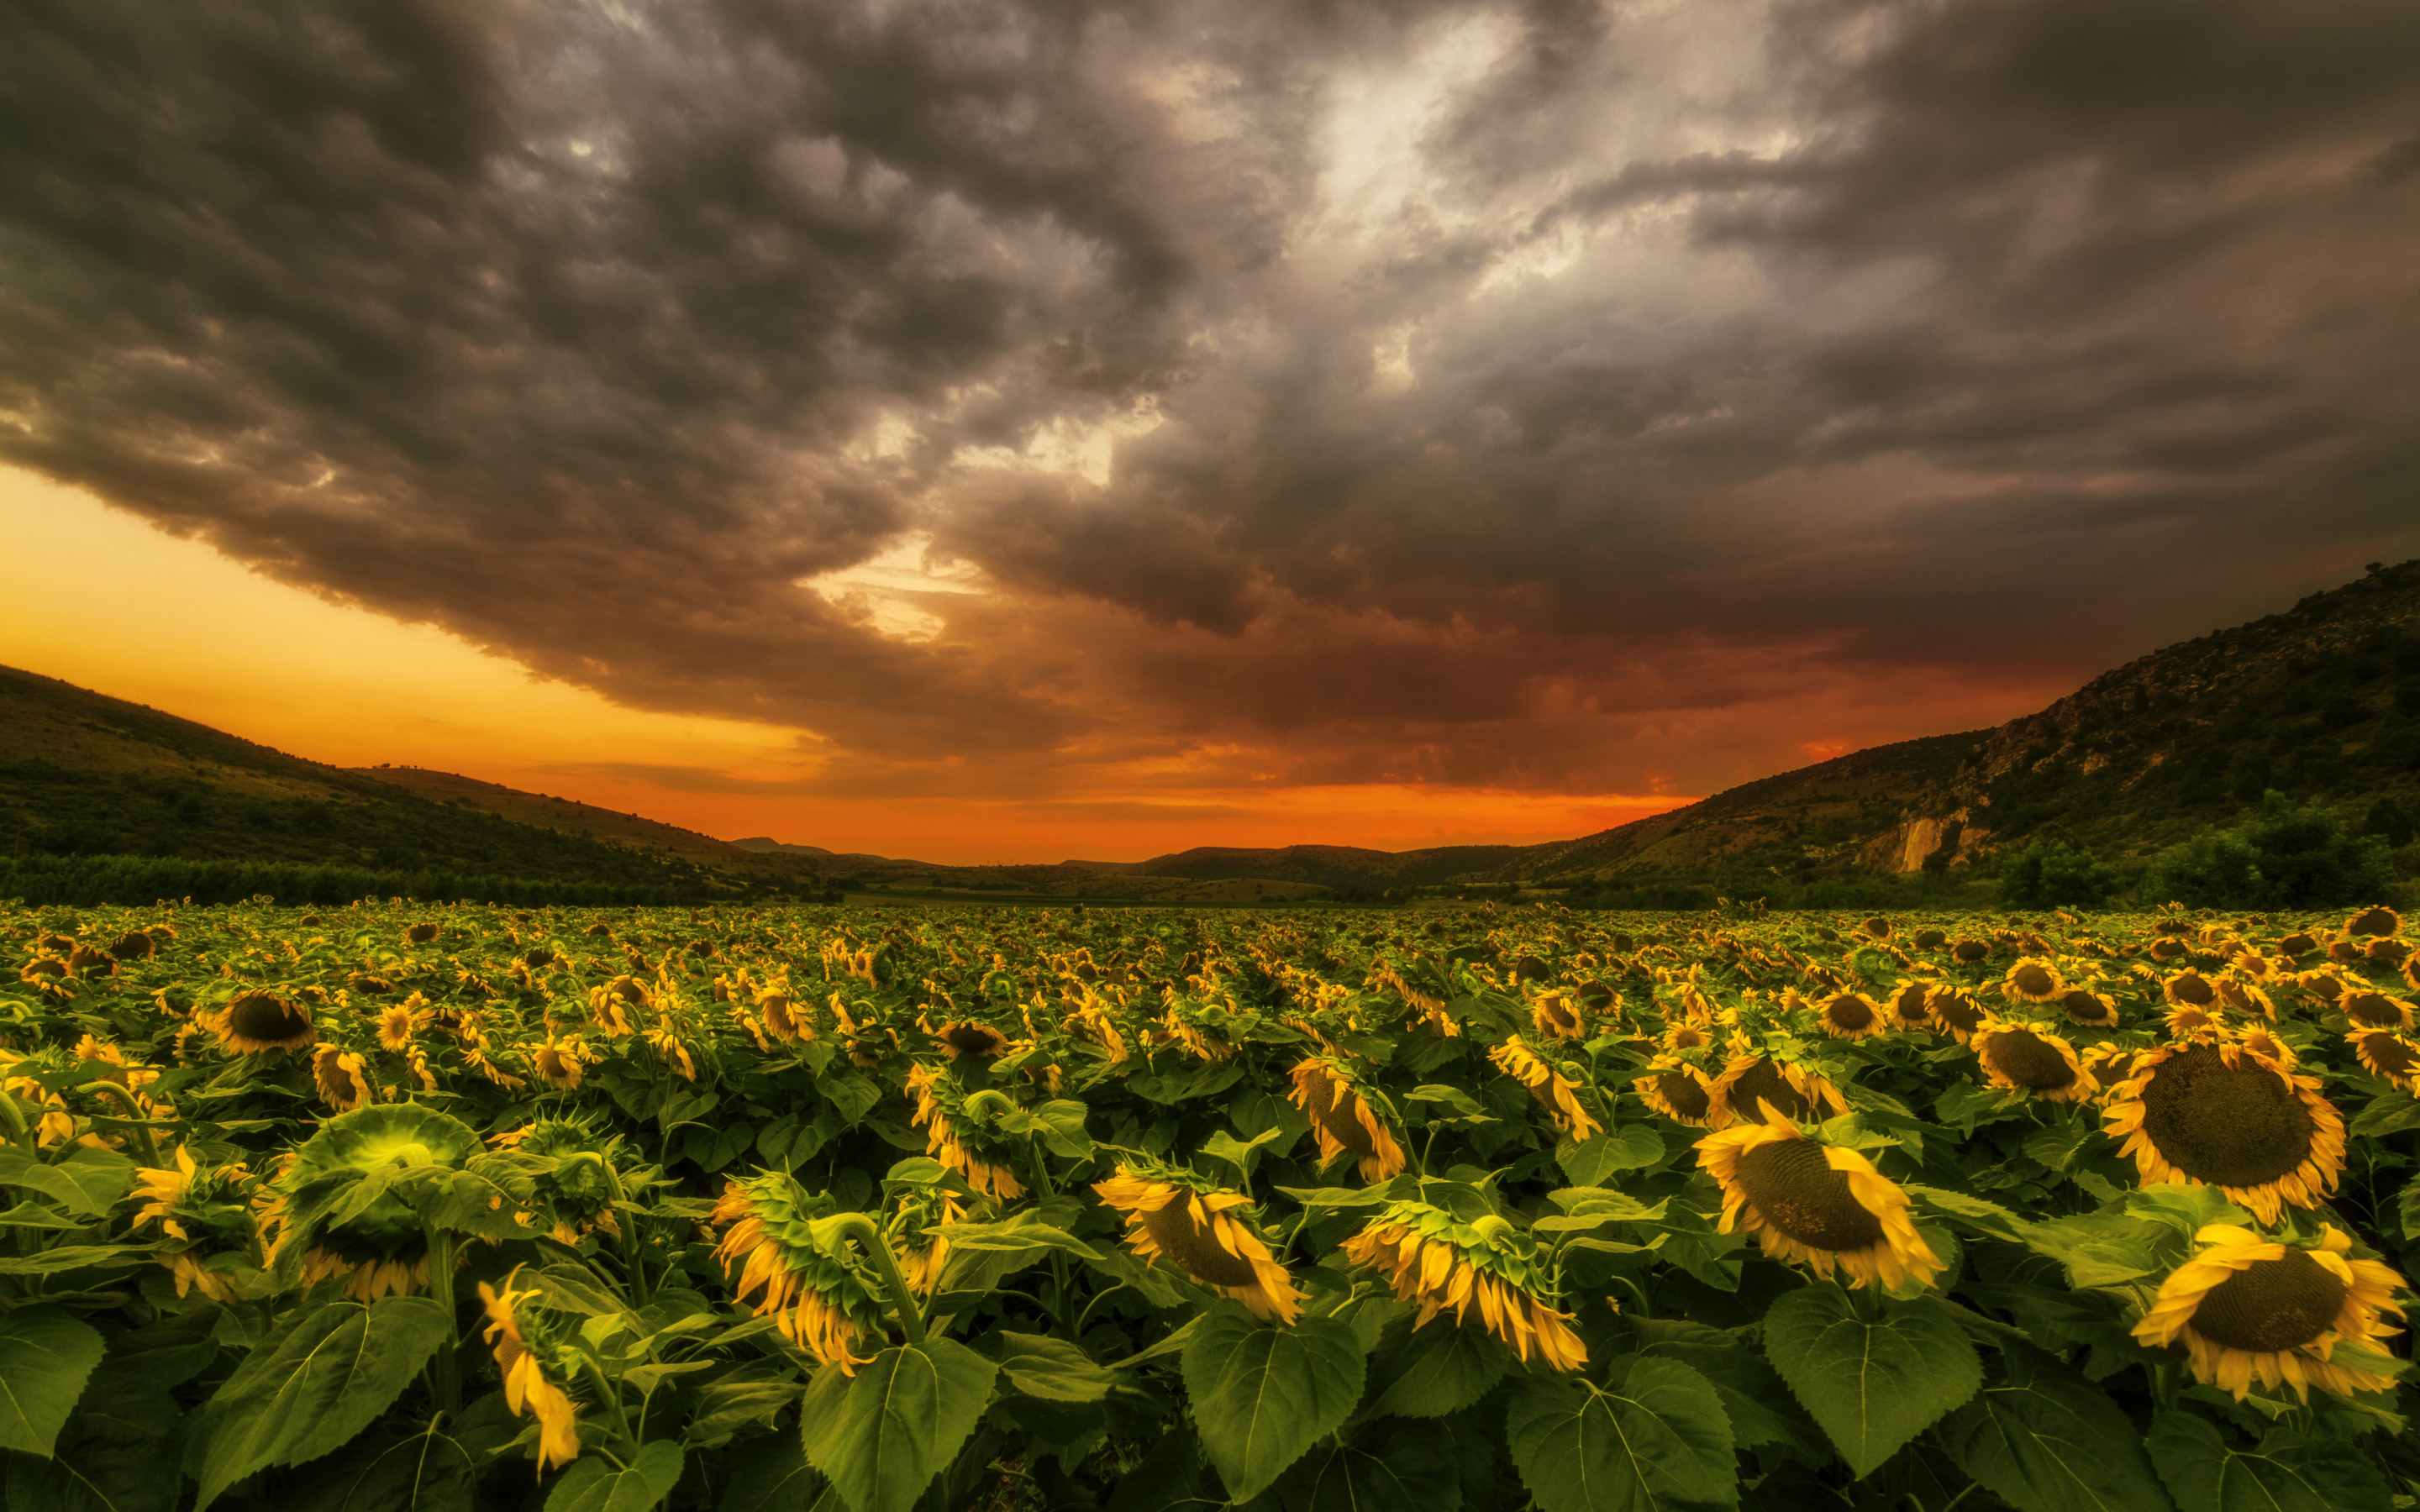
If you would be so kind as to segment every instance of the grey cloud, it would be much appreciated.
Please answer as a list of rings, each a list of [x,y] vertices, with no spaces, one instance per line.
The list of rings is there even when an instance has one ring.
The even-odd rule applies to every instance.
[[[1885,687],[1923,690],[1899,734],[2043,689],[2420,545],[2409,507],[2420,285],[2412,258],[2420,18],[2388,2],[1726,6],[1071,4],[155,8],[18,5],[0,22],[0,451],[281,576],[471,640],[633,704],[768,719],[830,741],[816,793],[980,792],[1032,801],[1139,756],[1285,779],[1466,781],[1599,791],[1677,772],[1690,787],[1788,755],[1776,711],[1868,708]],[[902,642],[797,585],[867,559],[912,529],[989,576],[994,596],[929,601],[940,636]],[[966,461],[1146,410],[1162,424],[1117,441],[1109,482]]]

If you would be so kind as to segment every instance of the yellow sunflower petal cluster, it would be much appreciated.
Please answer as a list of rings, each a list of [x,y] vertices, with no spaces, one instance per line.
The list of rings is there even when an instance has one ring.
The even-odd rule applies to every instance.
[[[1652,1110],[1674,1121],[1696,1127],[1709,1127],[1715,1117],[1709,1077],[1696,1065],[1668,1055],[1654,1059],[1632,1087]]]
[[[1489,1060],[1528,1090],[1534,1100],[1545,1108],[1553,1122],[1575,1141],[1585,1142],[1603,1130],[1578,1100],[1578,1083],[1565,1076],[1516,1035],[1489,1051]]]
[[[535,1289],[512,1289],[518,1268],[500,1292],[484,1281],[477,1288],[489,1319],[485,1334],[502,1375],[506,1406],[517,1418],[526,1410],[534,1413],[540,1427],[537,1467],[541,1476],[551,1468],[571,1462],[581,1452],[574,1404],[563,1388],[548,1379],[536,1354],[531,1350],[515,1317],[516,1304],[537,1294]]]
[[[2166,1278],[2133,1336],[2149,1347],[2184,1343],[2195,1378],[2243,1400],[2253,1385],[2288,1387],[2306,1401],[2311,1385],[2339,1395],[2393,1390],[2392,1379],[2335,1364],[2332,1357],[2340,1341],[2365,1346],[2402,1331],[2382,1321],[2381,1312],[2404,1313],[2395,1297],[2404,1285],[2401,1275],[2378,1261],[2350,1258],[2349,1236],[2327,1225],[2315,1246],[2286,1242],[2231,1225],[2210,1225],[2195,1233],[2196,1253]]]
[[[1807,1263],[1820,1276],[1844,1273],[1851,1287],[1929,1285],[1944,1263],[1914,1227],[1908,1196],[1858,1151],[1812,1140],[1789,1122],[1779,1119],[1724,1130],[1697,1142],[1699,1165],[1719,1183],[1725,1203],[1720,1231],[1754,1233],[1767,1255]]]
[[[1363,1092],[1355,1074],[1341,1057],[1314,1055],[1298,1063],[1291,1073],[1291,1101],[1311,1118],[1323,1165],[1348,1151],[1357,1158],[1357,1172],[1365,1184],[1388,1180],[1406,1168],[1409,1162],[1385,1121]]]
[[[1023,1196],[1026,1189],[1004,1160],[990,1158],[971,1147],[970,1132],[975,1125],[954,1084],[939,1069],[920,1062],[912,1066],[906,1078],[907,1088],[917,1103],[911,1123],[926,1131],[927,1151],[947,1167],[958,1173],[974,1191],[1005,1204]]]
[[[1186,1173],[1137,1161],[1121,1162],[1114,1176],[1093,1186],[1104,1202],[1125,1215],[1128,1249],[1146,1262],[1164,1257],[1196,1280],[1242,1304],[1257,1317],[1295,1322],[1301,1299],[1286,1269],[1235,1210],[1248,1208],[1250,1200],[1242,1195],[1204,1188]]]
[[[1415,1329],[1450,1310],[1457,1326],[1468,1326],[1475,1309],[1481,1327],[1505,1343],[1525,1363],[1534,1354],[1553,1370],[1573,1371],[1586,1365],[1586,1346],[1554,1304],[1554,1287],[1539,1263],[1535,1242],[1498,1215],[1481,1215],[1467,1222],[1444,1209],[1415,1201],[1391,1203],[1342,1248],[1354,1264],[1388,1279],[1397,1298],[1419,1304]]]
[[[1714,1111],[1712,1127],[1720,1128],[1739,1119],[1761,1124],[1771,1111],[1788,1119],[1819,1120],[1849,1112],[1844,1096],[1828,1078],[1811,1068],[1775,1059],[1770,1057],[1749,1053],[1733,1056],[1708,1089]]]
[[[855,1263],[816,1242],[811,1225],[834,1208],[830,1195],[809,1195],[783,1172],[768,1172],[729,1183],[712,1213],[713,1222],[732,1225],[715,1253],[728,1274],[735,1262],[742,1267],[735,1281],[735,1301],[772,1319],[783,1335],[848,1376],[875,1356],[858,1348],[871,1339],[877,1347],[884,1334],[873,1290]]]

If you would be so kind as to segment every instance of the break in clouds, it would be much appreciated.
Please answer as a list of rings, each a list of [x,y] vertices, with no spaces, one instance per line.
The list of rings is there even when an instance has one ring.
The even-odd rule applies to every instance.
[[[1904,736],[2016,714],[2118,658],[2265,610],[2415,547],[2420,446],[2420,11],[2400,2],[1516,5],[926,3],[160,5],[36,0],[0,15],[0,453],[284,579],[461,636],[635,706],[765,718],[812,733],[813,792],[1050,791],[1109,768],[1202,781],[1440,781],[1579,792],[1708,789],[1804,760],[1799,743],[1835,730]]]

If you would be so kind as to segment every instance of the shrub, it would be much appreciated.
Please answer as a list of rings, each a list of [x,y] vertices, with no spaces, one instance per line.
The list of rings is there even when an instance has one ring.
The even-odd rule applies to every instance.
[[[2234,830],[2206,829],[2157,859],[2145,874],[2138,894],[2145,903],[2178,903],[2195,907],[2240,908],[2311,908],[2373,902],[2390,881],[2385,841],[2376,836],[2357,837],[2341,818],[2317,807],[2299,807],[2272,791],[2249,822]]]
[[[2000,870],[1996,898],[2003,906],[2026,909],[2057,906],[2103,906],[2122,887],[2122,879],[2113,871],[2098,862],[2087,850],[2055,840],[2036,841],[2005,859]]]

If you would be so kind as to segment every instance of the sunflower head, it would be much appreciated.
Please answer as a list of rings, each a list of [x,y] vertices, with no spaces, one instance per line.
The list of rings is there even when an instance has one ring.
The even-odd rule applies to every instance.
[[[179,1297],[197,1288],[210,1299],[228,1304],[237,1300],[229,1276],[206,1263],[212,1256],[246,1253],[255,1227],[253,1208],[259,1183],[241,1164],[199,1164],[188,1145],[176,1149],[166,1167],[137,1169],[130,1196],[144,1200],[132,1222],[137,1231],[155,1222],[163,1240],[174,1246],[161,1255],[161,1263],[172,1272]]]
[[[1541,1034],[1564,1041],[1580,1041],[1587,1037],[1586,1020],[1572,994],[1556,992],[1543,994],[1531,1000],[1531,1020]]]
[[[1490,1051],[1489,1060],[1528,1090],[1534,1100],[1546,1110],[1556,1125],[1576,1142],[1585,1142],[1602,1130],[1577,1097],[1580,1084],[1544,1057],[1516,1034]]]
[[[2060,995],[2066,988],[2055,964],[2046,960],[2029,956],[2020,958],[2003,978],[2000,992],[2012,1000],[2032,1003],[2048,1002]]]
[[[2361,910],[2349,918],[2344,927],[2344,933],[2350,937],[2387,937],[2398,934],[2402,922],[2398,914],[2394,908],[2379,905]]]
[[[2196,970],[2187,969],[2168,977],[2163,984],[2163,996],[2172,1005],[2208,1010],[2215,1009],[2221,1001],[2217,989],[2211,980]]]
[[[2373,1073],[2410,1092],[2420,1084],[2420,1044],[2391,1029],[2374,1028],[2352,1030],[2347,1037],[2359,1061]]]
[[[1880,1283],[1890,1289],[1927,1286],[1945,1265],[1913,1225],[1910,1198],[1859,1151],[1821,1143],[1784,1120],[1739,1125],[1699,1141],[1699,1165],[1718,1182],[1726,1204],[1721,1231],[1754,1232],[1768,1256],[1807,1263],[1822,1275],[1844,1274],[1852,1288]]]
[[[1026,1190],[1013,1171],[1014,1149],[995,1137],[992,1132],[968,1106],[967,1096],[950,1075],[931,1065],[916,1063],[907,1076],[907,1090],[917,1105],[911,1122],[926,1131],[927,1152],[962,1177],[972,1190],[1006,1204],[1023,1196]],[[984,1095],[996,1098],[1002,1094],[992,1092]]]
[[[278,1228],[279,1274],[291,1278],[298,1267],[304,1286],[327,1276],[346,1276],[349,1293],[364,1302],[389,1291],[407,1291],[426,1279],[428,1259],[425,1231],[418,1212],[393,1191],[381,1192],[364,1211],[330,1222],[334,1206],[363,1175],[395,1166],[458,1168],[482,1147],[474,1131],[450,1116],[412,1103],[373,1103],[329,1119],[297,1149],[270,1188],[271,1220]]]
[[[938,1047],[944,1056],[952,1059],[963,1057],[990,1058],[1003,1055],[1008,1048],[1008,1039],[1001,1031],[987,1025],[968,1021],[953,1021],[945,1024],[933,1034]]]
[[[1706,1026],[1685,1019],[1669,1024],[1660,1040],[1661,1048],[1667,1053],[1674,1055],[1710,1047],[1714,1040]]]
[[[2195,1254],[2167,1277],[2133,1335],[2148,1347],[2185,1345],[2195,1378],[2243,1400],[2253,1385],[2291,1387],[2305,1401],[2311,1385],[2340,1396],[2393,1390],[2394,1381],[2333,1360],[2338,1345],[2348,1343],[2368,1351],[2373,1341],[2401,1332],[2381,1319],[2384,1312],[2401,1313],[2402,1276],[2377,1261],[2351,1258],[2349,1237],[2324,1224],[2316,1243],[2273,1239],[2236,1226],[2211,1224],[2195,1235]]]
[[[1919,980],[1908,981],[1894,989],[1885,1009],[1885,1019],[1892,1026],[1902,1029],[1927,1029],[1932,1027],[1932,1016],[1928,1004],[1933,984]]]
[[[837,1204],[830,1194],[810,1194],[784,1172],[761,1172],[753,1178],[730,1181],[713,1212],[714,1222],[731,1224],[715,1254],[729,1274],[734,1264],[741,1268],[735,1279],[736,1301],[771,1318],[784,1336],[848,1375],[873,1357],[858,1347],[884,1338],[879,1281],[863,1259],[843,1246],[830,1248],[817,1238],[816,1220],[833,1215]]]
[[[912,1158],[895,1164],[882,1182],[887,1206],[881,1231],[897,1253],[905,1278],[919,1294],[930,1296],[936,1288],[952,1252],[947,1239],[931,1231],[965,1219],[967,1186],[948,1169],[930,1158]]]
[[[541,1427],[537,1458],[539,1473],[576,1458],[582,1450],[576,1427],[576,1408],[566,1392],[549,1373],[541,1357],[551,1341],[551,1317],[534,1305],[541,1294],[535,1289],[514,1289],[520,1270],[517,1266],[501,1292],[483,1280],[477,1289],[489,1321],[483,1335],[490,1345],[501,1374],[507,1408],[516,1418],[529,1410]],[[569,1380],[571,1372],[558,1365],[555,1374]]]
[[[1291,1101],[1311,1118],[1323,1165],[1348,1152],[1357,1157],[1359,1174],[1366,1184],[1383,1181],[1402,1172],[1408,1164],[1389,1124],[1348,1061],[1340,1056],[1312,1056],[1298,1063],[1291,1073]]]
[[[254,991],[237,995],[214,1015],[209,1024],[224,1047],[238,1054],[253,1054],[272,1050],[301,1048],[314,1042],[318,1036],[308,1006],[267,992]]]
[[[2070,987],[2058,998],[2060,1008],[2070,1021],[2081,1026],[2096,1028],[2116,1028],[2120,1021],[2115,998],[2106,993],[2096,993],[2082,987]]]
[[[1992,947],[1988,941],[1968,938],[1957,941],[1951,948],[1952,959],[1961,964],[1969,965],[1978,964],[1990,956]]]
[[[1633,1088],[1652,1111],[1684,1125],[1709,1127],[1715,1116],[1709,1077],[1697,1065],[1674,1057],[1660,1057],[1651,1063],[1646,1072],[1633,1083]]]
[[[1983,1009],[1965,994],[1936,986],[1928,995],[1925,1004],[1935,1028],[1963,1043],[1970,1043],[1973,1033],[1981,1026],[1987,1016]]]
[[[1735,1055],[1708,1088],[1717,1128],[1738,1119],[1761,1124],[1773,1113],[1786,1119],[1819,1120],[1849,1111],[1845,1099],[1835,1085],[1817,1070],[1755,1054]]]
[[[2099,1088],[2067,1040],[2041,1028],[1993,1019],[1978,1030],[1971,1041],[1992,1087],[2021,1092],[2043,1101],[2081,1102],[2094,1095]]]
[[[2414,1027],[2413,1006],[2375,991],[2358,990],[2344,995],[2339,1004],[2351,1026],[2357,1029],[2385,1028],[2407,1031]]]
[[[340,1113],[352,1111],[368,1104],[373,1093],[365,1057],[358,1052],[344,1050],[335,1044],[320,1043],[315,1051],[312,1069],[315,1086],[323,1102]]]
[[[1863,994],[1844,991],[1826,996],[1819,1011],[1820,1022],[1826,1033],[1836,1038],[1859,1039],[1880,1034],[1887,1026],[1881,1008]]]
[[[1121,1162],[1114,1176],[1094,1186],[1105,1204],[1125,1216],[1128,1247],[1147,1263],[1163,1258],[1197,1281],[1242,1303],[1259,1318],[1295,1321],[1301,1295],[1251,1221],[1249,1197],[1223,1190],[1188,1170],[1136,1155]]]
[[[1586,1365],[1586,1348],[1558,1307],[1559,1283],[1533,1238],[1475,1198],[1455,1203],[1450,1195],[1450,1207],[1410,1199],[1389,1203],[1342,1248],[1354,1264],[1388,1281],[1397,1298],[1420,1304],[1414,1327],[1425,1326],[1441,1313],[1450,1311],[1458,1327],[1477,1324],[1510,1347],[1526,1363],[1534,1352],[1549,1368],[1573,1371]]]
[[[2344,1161],[2343,1119],[2318,1091],[2319,1083],[2232,1041],[2175,1044],[2147,1054],[2135,1062],[2135,1073],[2112,1092],[2105,1113],[2105,1131],[2123,1141],[2120,1154],[2135,1157],[2143,1183],[2201,1183],[2216,1186],[2268,1223],[2275,1223],[2284,1203],[2313,1208],[2334,1188]]]
[[[595,1228],[618,1238],[621,1229],[613,1207],[617,1184],[613,1166],[621,1144],[619,1136],[602,1133],[589,1117],[546,1117],[492,1140],[551,1163],[533,1177],[535,1195],[554,1218],[553,1237],[566,1244],[577,1244],[581,1236]]]

